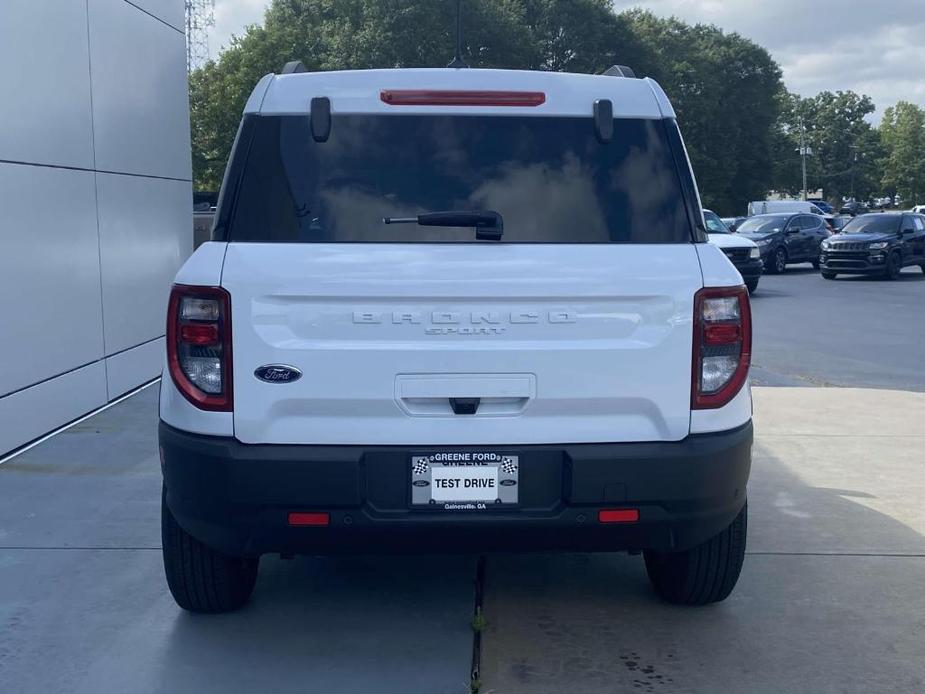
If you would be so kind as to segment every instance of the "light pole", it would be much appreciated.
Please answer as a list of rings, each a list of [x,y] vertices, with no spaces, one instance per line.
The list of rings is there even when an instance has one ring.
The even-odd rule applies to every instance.
[[[812,154],[812,149],[806,146],[805,135],[805,127],[803,119],[801,115],[799,124],[800,130],[800,144],[799,151],[801,156],[802,174],[802,200],[806,201],[808,196],[807,185],[807,176],[806,157]]]
[[[858,159],[858,153],[859,147],[855,145],[849,145],[849,148],[853,154],[852,160],[851,171],[851,199],[855,201],[855,172],[856,166]]]

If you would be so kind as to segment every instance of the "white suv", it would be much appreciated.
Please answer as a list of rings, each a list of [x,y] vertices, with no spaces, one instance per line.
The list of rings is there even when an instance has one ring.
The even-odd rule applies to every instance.
[[[212,236],[179,271],[169,304],[166,371],[161,387],[159,443],[164,476],[163,545],[168,585],[181,607],[206,613],[234,609],[249,599],[261,554],[494,550],[641,551],[656,592],[671,602],[698,604],[725,599],[737,581],[744,555],[752,427],[748,378],[751,344],[749,297],[739,274],[720,249],[707,242],[699,198],[673,110],[661,88],[650,79],[502,70],[430,69],[304,73],[290,65],[284,74],[264,76],[248,101],[223,184]]]

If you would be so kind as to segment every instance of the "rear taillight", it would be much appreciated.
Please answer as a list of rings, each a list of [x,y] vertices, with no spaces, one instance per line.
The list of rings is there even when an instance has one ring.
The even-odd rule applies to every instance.
[[[201,409],[215,411],[232,411],[232,369],[230,295],[223,288],[173,285],[169,301],[166,336],[169,371],[173,382],[190,403]]]
[[[741,287],[705,288],[696,293],[694,303],[693,364],[692,377],[692,409],[710,409],[724,406],[740,391],[748,376],[751,352],[751,317],[747,288]]]

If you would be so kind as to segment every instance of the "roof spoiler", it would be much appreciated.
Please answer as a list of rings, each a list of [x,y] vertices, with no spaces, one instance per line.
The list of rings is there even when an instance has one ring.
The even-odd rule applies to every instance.
[[[300,60],[294,60],[286,63],[282,69],[281,74],[288,74],[301,73],[308,72],[304,65]]]
[[[630,78],[636,78],[636,75],[633,69],[627,66],[621,65],[613,65],[602,73],[604,76],[608,76]]]

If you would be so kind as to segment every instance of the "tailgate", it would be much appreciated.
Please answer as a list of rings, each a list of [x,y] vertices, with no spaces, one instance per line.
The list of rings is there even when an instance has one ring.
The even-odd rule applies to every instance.
[[[523,444],[681,440],[689,432],[693,296],[703,283],[693,244],[624,245],[620,244],[331,244],[229,243],[221,282],[232,296],[235,437],[245,443],[403,445]],[[272,363],[295,367],[304,375],[296,381],[269,383],[255,377],[258,368]]]

